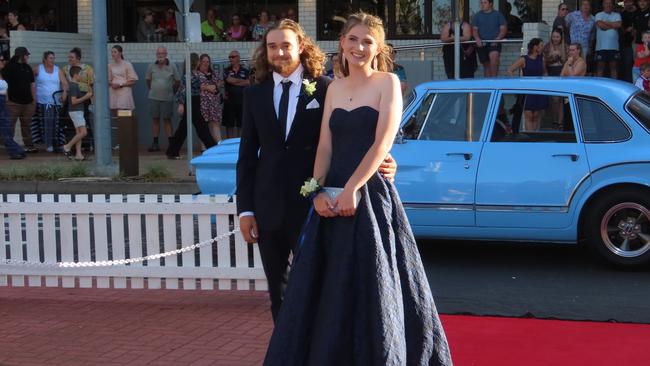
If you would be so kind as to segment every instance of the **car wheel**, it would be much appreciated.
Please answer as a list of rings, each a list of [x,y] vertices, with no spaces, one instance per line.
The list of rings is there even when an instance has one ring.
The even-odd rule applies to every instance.
[[[613,193],[601,198],[589,207],[585,222],[585,231],[589,245],[599,255],[607,261],[617,266],[633,268],[650,262],[650,199],[640,191],[626,190]]]

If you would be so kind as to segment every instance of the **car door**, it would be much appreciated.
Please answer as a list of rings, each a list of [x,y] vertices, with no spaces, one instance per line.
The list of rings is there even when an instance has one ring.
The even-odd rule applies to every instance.
[[[419,105],[406,116],[401,135],[401,142],[394,145],[391,152],[399,165],[396,180],[396,185],[413,226],[475,226],[474,210],[475,180],[481,150],[483,129],[491,100],[491,92],[481,91],[429,91],[420,100]]]
[[[570,200],[575,191],[589,177],[589,166],[584,145],[580,140],[579,124],[575,123],[576,117],[574,99],[569,95],[531,91],[503,91],[498,94],[498,112],[492,124],[491,133],[484,146],[478,171],[476,193],[477,226],[483,227],[544,228],[563,228],[570,225],[572,218],[568,212]],[[534,111],[538,112],[538,124]]]

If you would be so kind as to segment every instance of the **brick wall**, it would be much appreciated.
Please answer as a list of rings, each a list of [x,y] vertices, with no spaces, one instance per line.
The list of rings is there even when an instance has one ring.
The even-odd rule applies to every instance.
[[[30,63],[35,64],[41,62],[43,52],[48,51],[53,51],[57,58],[57,63],[67,63],[67,55],[70,49],[74,47],[79,47],[83,50],[82,57],[82,62],[92,63],[92,51],[91,44],[92,38],[90,34],[72,33],[38,32],[32,31],[12,31],[11,36],[11,52],[13,56],[13,51],[16,47],[23,46],[27,48],[31,54]]]
[[[527,45],[529,41],[533,38],[540,38],[544,40],[544,42],[548,42],[549,38],[550,38],[551,26],[547,24],[541,23],[524,23],[523,31],[524,35],[522,45],[522,53],[526,52]]]
[[[546,22],[550,26],[552,26],[554,20],[557,15],[557,9],[558,5],[563,1],[559,0],[544,0],[542,3],[542,20]]]
[[[299,21],[301,25],[309,36],[316,38],[317,32],[316,0],[298,0],[298,9]]]
[[[78,33],[92,34],[92,0],[77,0],[78,25]]]

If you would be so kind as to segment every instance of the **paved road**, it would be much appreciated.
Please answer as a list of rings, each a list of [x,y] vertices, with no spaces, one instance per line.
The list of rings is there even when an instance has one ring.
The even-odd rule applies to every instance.
[[[467,314],[509,316],[533,316],[537,318],[550,318],[623,322],[650,323],[650,267],[634,271],[624,271],[612,268],[600,262],[581,247],[549,244],[499,243],[439,241],[420,241],[419,246],[440,313],[449,314]]]

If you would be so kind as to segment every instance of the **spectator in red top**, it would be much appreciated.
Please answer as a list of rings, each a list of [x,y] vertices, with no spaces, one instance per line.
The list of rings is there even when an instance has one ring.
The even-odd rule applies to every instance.
[[[639,78],[640,74],[640,66],[646,63],[650,63],[650,31],[646,31],[642,36],[642,43],[636,45],[636,57],[632,71],[633,77],[635,81]]]
[[[175,14],[175,10],[170,7],[165,12],[164,18],[159,23],[159,28],[164,29],[164,35],[165,41],[176,41],[178,35],[176,19]]]

